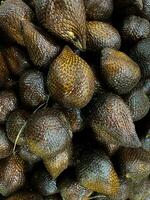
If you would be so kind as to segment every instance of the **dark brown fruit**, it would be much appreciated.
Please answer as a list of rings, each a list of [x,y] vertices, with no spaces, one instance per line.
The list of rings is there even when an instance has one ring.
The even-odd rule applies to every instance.
[[[120,94],[124,94],[127,93],[134,88],[139,81],[141,77],[141,72],[139,66],[129,57],[124,53],[113,49],[107,48],[106,48],[102,50],[101,65],[101,70],[102,76],[108,86],[115,91]]]
[[[6,123],[5,122],[11,111],[15,110],[17,106],[17,99],[14,93],[15,92],[10,91],[6,91],[7,90],[3,91],[0,91],[0,124]]]
[[[17,140],[17,145],[24,145],[25,143],[25,138],[23,130],[24,125],[27,121],[28,117],[29,119],[30,114],[24,110],[19,109],[12,111],[8,118],[6,122],[6,129],[7,135],[11,142],[15,143],[16,140],[18,135],[19,135],[18,142]],[[19,134],[20,133],[22,134]]]
[[[130,194],[130,200],[149,200],[150,198],[150,179],[146,179],[144,180],[143,180],[139,183],[141,184],[136,184],[131,187]]]
[[[36,13],[39,19],[39,20],[46,29],[60,37],[72,43],[78,48],[82,50],[82,49],[86,49],[86,19],[85,8],[83,0],[75,0],[77,1],[71,0],[50,0],[52,1],[47,0],[44,0],[40,1],[35,1],[35,3]]]
[[[91,195],[92,191],[89,190],[84,188],[84,187],[80,185],[80,184],[76,179],[74,175],[69,173],[68,171],[67,173],[62,176],[59,180],[58,183],[58,187],[60,191],[60,193],[62,197],[62,199],[69,200],[88,200],[90,195]]]
[[[87,22],[87,48],[92,51],[99,51],[106,47],[114,48],[115,49],[119,49],[121,45],[121,38],[117,30],[111,25],[103,22],[95,21],[89,21],[91,22]]]
[[[113,1],[111,0],[84,0],[86,9],[86,13],[87,19],[93,20],[97,20],[99,21],[108,19],[112,14],[113,10]]]
[[[88,103],[91,99],[93,95],[95,87],[95,77],[93,73],[88,64],[77,55],[67,46],[63,49],[63,51],[62,52],[52,64],[50,67],[47,80],[47,86],[51,96],[53,98],[60,103],[67,107],[76,108],[81,108],[87,105]]]
[[[34,169],[33,176],[32,174],[31,180],[31,184],[32,184],[34,189],[43,196],[47,196],[52,195],[58,193],[58,189],[56,184],[56,180],[53,180],[52,178],[46,170],[44,169],[38,168],[40,169]]]
[[[143,91],[144,91],[146,95],[150,96],[150,78],[148,79],[146,79],[143,83]]]
[[[149,20],[150,20],[150,4],[149,0],[143,0],[143,8],[142,12],[143,16]]]
[[[7,85],[7,84],[10,80],[10,75],[7,64],[5,61],[4,57],[0,51],[0,88],[1,88]]]
[[[119,179],[117,175],[109,158],[101,150],[99,151],[93,149],[88,151],[82,152],[82,155],[79,156],[80,161],[77,165],[77,175],[79,183],[86,188],[96,192],[103,193],[101,194],[107,195],[111,197],[117,194],[117,193],[119,189]]]
[[[149,21],[145,19],[138,16],[131,15],[133,16],[129,16],[123,21],[123,25],[121,29],[122,35],[125,40],[133,41],[136,42],[142,39],[147,38],[150,32],[150,25]]]
[[[136,88],[132,90],[129,94],[125,96],[125,100],[130,109],[133,120],[133,121],[137,121],[141,119],[145,116],[146,116],[150,109],[150,102],[147,96],[142,89],[143,88]]]
[[[18,153],[21,158],[32,166],[33,165],[37,162],[41,161],[39,160],[41,159],[30,151],[27,145],[23,145],[25,146],[20,146],[18,150]]]
[[[20,0],[15,1],[9,0],[8,1],[4,1],[2,5],[0,7],[0,26],[6,33],[11,38],[19,44],[24,46],[24,42],[22,34],[21,21],[25,20],[29,21],[32,20],[33,16],[33,13],[31,9],[24,3]]]
[[[123,178],[121,178],[120,181],[120,186],[119,190],[117,194],[114,198],[114,199],[111,200],[127,200],[129,197],[129,193],[130,189],[129,184],[127,180]]]
[[[95,133],[97,138],[99,141],[103,141],[106,143],[119,144],[117,145],[132,147],[137,147],[141,146],[141,144],[136,133],[134,124],[133,123],[129,108],[119,96],[112,94],[104,94],[95,102],[93,102],[93,108],[91,108],[91,112],[89,121],[90,125]]]
[[[24,192],[18,192],[7,198],[6,200],[44,200],[43,197],[38,194],[31,192],[28,191]]]
[[[139,65],[141,69],[142,73],[142,77],[145,78],[150,78],[150,38],[146,38],[148,39],[144,39],[140,41],[131,49],[130,54],[131,58],[136,61]]]
[[[150,128],[147,134],[144,138],[143,137],[141,141],[142,145],[142,148],[150,153]]]
[[[18,190],[24,185],[25,181],[25,176],[24,172],[25,168],[25,164],[24,162],[19,156],[15,155],[11,155],[11,156],[7,158],[0,161],[0,192],[3,196],[7,196]]]
[[[26,140],[30,150],[34,153],[42,158],[46,158],[57,155],[58,153],[59,152],[63,150],[69,143],[70,145],[72,134],[71,129],[69,123],[66,119],[64,115],[56,110],[47,108],[42,110],[35,113],[31,119],[27,124],[25,131]]]
[[[62,200],[61,196],[58,194],[50,196],[44,198],[44,200]]]
[[[54,39],[49,37],[49,39],[44,36],[37,27],[36,28],[33,24],[26,21],[23,21],[22,23],[22,27],[23,31],[22,32],[25,45],[26,49],[27,48],[30,58],[34,64],[35,65],[41,67],[44,65],[45,65],[52,61],[58,54],[60,50],[60,48],[58,44],[54,41]]]
[[[71,144],[69,145],[68,143],[68,147],[67,147],[63,150],[62,151],[57,153],[58,154],[52,157],[47,158],[43,160],[45,166],[47,170],[54,179],[55,179],[66,169],[72,164],[72,146]]]
[[[120,168],[122,175],[128,180],[132,180],[130,181],[137,183],[135,182],[140,183],[140,181],[144,178],[148,177],[150,173],[150,156],[149,152],[144,151],[142,148],[137,149],[129,148],[123,148],[125,149],[121,149],[119,153],[119,158]]]
[[[20,96],[23,104],[34,108],[43,103],[46,101],[47,97],[46,90],[45,92],[44,79],[43,75],[40,71],[34,70],[29,70],[24,73],[23,74],[20,78],[19,84]]]
[[[24,52],[19,49],[19,48],[15,46],[11,46],[11,47],[5,49],[4,54],[6,61],[8,65],[8,69],[10,70],[12,74],[16,76],[20,76],[23,72],[26,69],[30,67],[30,65]]]
[[[9,141],[6,134],[2,128],[0,128],[0,159],[6,158],[7,157],[11,155],[13,147],[12,143]]]

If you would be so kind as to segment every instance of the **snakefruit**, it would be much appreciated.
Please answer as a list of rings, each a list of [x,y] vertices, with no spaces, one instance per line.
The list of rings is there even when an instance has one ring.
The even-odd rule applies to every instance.
[[[14,194],[7,198],[5,199],[8,200],[44,200],[43,197],[38,194],[31,192],[25,191],[27,192],[18,192]]]

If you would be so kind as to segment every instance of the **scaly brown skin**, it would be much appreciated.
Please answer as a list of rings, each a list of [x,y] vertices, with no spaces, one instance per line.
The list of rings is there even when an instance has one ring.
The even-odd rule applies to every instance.
[[[97,21],[107,20],[111,15],[113,11],[113,1],[111,0],[84,0],[85,4],[86,11],[86,15],[88,20],[99,20]]]
[[[35,3],[36,13],[41,24],[48,30],[61,38],[74,44],[77,48],[82,49],[80,50],[86,49],[86,19],[85,8],[83,0],[45,0],[35,0]]]
[[[28,106],[32,108],[34,108],[41,104],[45,102],[47,98],[46,89],[45,91],[44,79],[43,75],[40,71],[36,70],[29,70],[22,74],[21,78],[20,76],[19,84],[20,96],[23,104]]]
[[[17,100],[16,96],[13,91],[12,91],[2,90],[4,91],[0,91],[0,107],[1,105],[0,114],[0,124],[4,124],[7,118],[11,112],[17,108]]]
[[[75,174],[74,176],[74,172],[68,170],[68,171],[61,176],[62,177],[58,179],[58,187],[60,191],[60,193],[63,199],[68,200],[89,200],[89,197],[92,193],[93,192],[85,188],[81,185],[80,184],[76,179]]]
[[[17,137],[22,128],[26,122],[30,115],[29,113],[24,110],[18,109],[10,113],[6,122],[6,128],[7,136],[12,143],[15,143]],[[25,137],[23,131],[22,131],[17,142],[17,145],[24,145],[25,143]]]
[[[82,155],[78,158],[80,161],[77,165],[76,172],[79,183],[87,189],[89,189],[93,191],[101,193],[110,197],[111,197],[115,196],[118,192],[119,188],[119,179],[117,175],[109,158],[109,157],[106,156],[105,153],[100,150],[99,151],[97,150],[91,149],[88,151],[82,151]]]
[[[91,50],[92,51],[99,51],[106,47],[117,49],[119,49],[121,45],[121,38],[118,31],[111,25],[103,22],[97,21],[90,21],[88,22],[87,23],[87,49]]]
[[[17,155],[11,155],[11,156],[0,161],[0,192],[3,196],[7,196],[18,190],[24,185],[25,181],[25,162]]]
[[[56,180],[54,180],[46,170],[46,169],[39,167],[36,169],[35,167],[33,173],[31,177],[31,184],[35,191],[43,196],[48,196],[53,195],[57,193],[58,193],[58,189],[56,184]]]
[[[136,42],[142,39],[147,38],[150,32],[150,25],[149,21],[145,19],[138,16],[131,15],[133,16],[129,16],[123,21],[123,25],[121,29],[122,35],[122,37],[126,40]]]
[[[12,39],[19,44],[24,46],[24,42],[22,34],[21,21],[25,20],[30,21],[33,19],[33,13],[31,9],[24,3],[23,2],[18,4],[17,2],[19,2],[18,0],[17,1],[12,1],[7,0],[9,1],[4,1],[0,7],[0,26],[5,33]]]
[[[6,158],[7,157],[11,155],[12,153],[13,148],[13,144],[8,140],[6,133],[1,127],[0,130],[0,159]]]
[[[91,111],[89,117],[89,123],[95,133],[97,140],[101,142],[102,141],[106,143],[116,144],[122,146],[133,147],[137,148],[141,146],[141,144],[135,130],[135,127],[128,107],[120,97],[116,95],[112,94],[108,93],[110,94],[104,94],[95,101],[90,103],[92,104],[91,108]]]
[[[141,148],[137,149],[131,148],[122,148],[119,153],[118,156],[121,173],[126,179],[133,182],[134,183],[140,183],[141,180],[149,176],[150,172],[150,153],[146,151]]]
[[[49,63],[58,55],[60,51],[60,47],[52,37],[46,38],[42,33],[39,28],[34,26],[35,25],[26,21],[23,21],[22,24],[22,33],[24,41],[25,47],[26,47],[29,54],[30,58],[34,64],[35,65],[41,67]]]
[[[58,152],[58,154],[56,156],[47,158],[43,160],[43,162],[47,170],[51,176],[55,179],[66,169],[72,164],[72,144],[69,144],[65,149],[60,152]]]
[[[137,84],[140,80],[141,76],[141,73],[140,68],[137,63],[136,63],[129,57],[124,53],[120,51],[115,50],[110,48],[106,48],[101,51],[102,56],[100,60],[101,64],[100,68],[101,70],[102,76],[108,86],[116,92],[120,94],[125,94],[131,91]]]
[[[50,67],[47,79],[47,86],[50,93],[50,96],[60,103],[66,107],[77,108],[82,108],[88,104],[92,97],[94,92],[95,86],[95,77],[89,65],[82,59],[77,55],[67,46],[66,46],[61,53],[53,62]]]
[[[8,67],[8,68],[14,76],[20,76],[24,71],[25,70],[30,67],[30,65],[26,56],[26,54],[17,47],[15,46],[10,46],[12,47],[5,48],[4,52],[4,56],[6,60]]]
[[[27,144],[30,150],[38,156],[42,158],[43,159],[57,155],[61,150],[62,152],[64,148],[71,143],[72,133],[70,125],[63,114],[63,113],[59,112],[56,110],[51,108],[51,109],[47,108],[37,112],[33,115],[31,119],[27,124],[25,128],[25,135]]]
[[[8,200],[44,200],[42,196],[38,194],[31,192],[28,191],[24,192],[18,192],[14,194],[7,198],[5,199]]]
[[[142,88],[138,88],[138,87],[134,89],[128,94],[124,97],[125,101],[129,107],[130,109],[133,120],[133,121],[137,121],[142,119],[142,118],[146,116],[150,109],[150,102],[148,97],[144,92]]]

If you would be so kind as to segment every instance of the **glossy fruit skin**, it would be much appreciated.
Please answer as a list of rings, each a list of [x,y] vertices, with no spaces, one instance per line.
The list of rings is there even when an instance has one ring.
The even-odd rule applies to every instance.
[[[72,132],[69,124],[65,117],[62,113],[57,111],[57,110],[47,108],[40,111],[39,111],[34,114],[31,119],[27,124],[26,128],[25,129],[25,134],[26,140],[30,150],[38,156],[44,159],[58,154],[58,152],[62,151],[66,145],[70,144],[72,135]]]
[[[41,68],[49,63],[58,55],[60,51],[60,47],[54,39],[55,38],[49,37],[51,36],[47,37],[42,33],[42,30],[41,30],[33,24],[26,21],[23,21],[22,24],[22,33],[25,45],[29,54],[30,58],[34,65],[39,66],[37,67]]]
[[[21,1],[15,1],[9,0],[11,1],[6,1],[1,5],[0,10],[0,27],[5,31],[8,36],[16,42],[21,45],[24,45],[24,41],[22,35],[21,22],[22,20],[26,20],[29,21],[33,19],[33,13],[31,9],[26,4]]]
[[[92,193],[93,192],[85,188],[81,185],[80,184],[76,179],[76,177],[72,173],[74,172],[65,171],[67,172],[63,174],[58,180],[58,188],[59,188],[62,199],[68,200],[72,199],[70,200],[79,200],[79,199],[83,200],[87,200],[91,197],[89,197]]]
[[[29,68],[30,66],[29,62],[28,62],[26,54],[22,51],[16,46],[11,46],[7,48],[6,48],[4,52],[4,56],[6,60],[8,67],[8,68],[14,76],[20,76],[24,71],[25,70]]]
[[[119,189],[119,179],[117,175],[109,158],[110,157],[107,157],[105,153],[104,153],[100,150],[91,150],[90,148],[90,150],[83,152],[79,159],[80,159],[80,161],[77,165],[76,172],[79,183],[86,188],[96,192],[103,193],[101,194],[107,195],[111,197],[117,194],[117,193]]]
[[[5,131],[1,128],[0,129],[0,159],[6,158],[7,157],[11,155],[13,149],[13,145],[12,144],[8,139]]]
[[[60,0],[62,1],[56,0],[44,0],[40,1],[35,1],[36,14],[37,14],[39,20],[44,27],[49,31],[53,33],[59,37],[74,44],[77,48],[81,49],[86,49],[86,19],[85,8],[83,0],[75,0],[77,1],[71,0]],[[65,13],[64,11],[65,8]]]
[[[47,196],[55,194],[59,191],[58,190],[56,183],[56,180],[53,180],[52,178],[46,170],[44,169],[38,168],[40,169],[34,169],[33,175],[32,175],[31,179],[31,183],[33,186],[33,187],[35,190],[36,191],[43,196]]]
[[[5,200],[44,200],[42,196],[38,194],[31,192],[25,191],[21,192],[23,191],[19,192],[18,192],[12,195]]]
[[[35,108],[36,107],[41,104],[45,102],[47,98],[47,96],[44,84],[44,78],[42,72],[41,72],[37,70],[29,70],[24,73],[23,74],[20,78],[19,83],[19,88],[21,100],[23,104],[29,107]]]
[[[86,9],[86,15],[88,20],[96,20],[101,21],[106,20],[112,15],[113,9],[113,1],[111,0],[84,0]]]
[[[150,156],[149,152],[144,151],[142,148],[137,149],[131,148],[124,148],[120,150],[118,159],[119,159],[121,174],[128,180],[134,183],[140,183],[141,180],[149,176],[150,170]]]
[[[106,83],[111,89],[120,94],[125,94],[132,90],[136,85],[139,81],[141,77],[141,72],[139,67],[137,63],[136,63],[129,57],[124,53],[113,49],[107,48],[106,48],[101,51],[102,56],[100,60],[101,64],[101,70],[102,76]]]
[[[18,109],[10,113],[10,114],[6,122],[6,129],[7,135],[9,139],[12,143],[15,143],[15,141],[17,137],[17,136],[22,128],[26,122],[30,115],[29,113],[24,110]],[[25,137],[23,131],[22,132],[17,142],[17,145],[21,145],[25,144]]]
[[[94,102],[92,103],[91,110],[89,118],[89,123],[95,133],[97,140],[101,142],[102,141],[106,143],[118,144],[118,145],[138,148],[141,144],[136,133],[132,118],[128,107],[121,98],[117,95],[112,94],[110,93],[106,93],[99,98]]]
[[[72,164],[72,144],[68,144],[68,146],[66,148],[59,152],[58,153],[57,155],[44,159],[43,162],[47,170],[51,176],[55,179],[66,169]]]
[[[66,107],[77,108],[82,108],[88,104],[92,97],[94,92],[95,86],[95,78],[94,74],[87,63],[77,55],[67,46],[66,46],[56,60],[54,60],[50,67],[47,79],[47,86],[50,93],[50,96],[58,102]]]
[[[102,49],[107,47],[117,49],[119,49],[121,45],[121,38],[118,31],[111,25],[103,22],[95,21],[90,21],[88,22],[87,23],[87,49],[91,50],[92,51],[98,51],[102,50]]]
[[[145,79],[150,77],[150,47],[149,49],[150,45],[150,39],[148,38],[146,39],[144,39],[138,42],[130,51],[130,56],[134,61],[138,63],[141,69],[142,74],[142,78],[144,78]]]
[[[11,156],[0,161],[0,192],[3,196],[7,196],[18,190],[24,185],[25,181],[25,176],[24,172],[25,168],[25,164],[23,160],[17,155],[11,155]]]
[[[123,25],[121,30],[123,38],[126,40],[132,41],[136,42],[142,39],[147,38],[150,32],[150,25],[149,21],[144,18],[142,18],[138,16],[130,15],[132,16],[128,16],[123,22]]]
[[[1,107],[0,114],[0,124],[4,124],[7,118],[11,112],[12,111],[16,109],[17,105],[17,100],[16,96],[13,91],[12,91],[2,90],[4,91],[0,91],[0,103]]]
[[[134,89],[133,89],[129,94],[125,96],[125,100],[130,109],[132,115],[133,121],[137,121],[141,119],[147,115],[150,109],[150,102],[148,97],[144,92],[142,88],[138,88],[138,87]]]

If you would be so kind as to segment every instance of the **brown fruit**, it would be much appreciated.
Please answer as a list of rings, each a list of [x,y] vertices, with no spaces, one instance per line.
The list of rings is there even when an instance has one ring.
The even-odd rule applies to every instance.
[[[143,0],[143,8],[142,12],[143,16],[149,20],[150,20],[150,5],[149,0]]]
[[[113,49],[107,48],[106,48],[102,50],[101,65],[101,70],[102,76],[108,86],[115,91],[120,94],[124,94],[127,93],[133,89],[139,81],[141,77],[141,72],[139,66],[129,57],[124,53]]]
[[[119,190],[117,194],[114,198],[114,199],[111,200],[126,200],[130,197],[129,193],[130,189],[130,186],[127,180],[123,178],[120,178],[120,186]]]
[[[62,151],[57,153],[57,155],[55,155],[55,156],[44,159],[43,162],[47,170],[54,179],[56,179],[64,170],[68,168],[68,166],[72,164],[72,144],[68,144],[68,147],[67,147],[63,150]]]
[[[24,42],[22,34],[21,21],[25,20],[29,21],[33,19],[33,13],[31,9],[24,3],[20,0],[15,1],[9,0],[8,1],[4,1],[0,7],[0,26],[6,33],[11,38],[19,44],[24,46]]]
[[[137,183],[135,182],[140,183],[140,181],[144,178],[148,177],[150,173],[150,156],[149,152],[144,151],[142,148],[137,149],[129,148],[124,148],[120,150],[119,155],[119,159],[121,174],[128,180],[132,180],[130,181]]]
[[[145,19],[138,16],[137,16],[131,15],[133,16],[129,16],[123,21],[123,25],[121,29],[122,35],[125,40],[127,40],[131,41],[136,42],[142,39],[147,38],[150,32],[150,25],[149,21]]]
[[[67,46],[66,46],[61,53],[57,58],[52,64],[50,67],[47,80],[47,86],[51,96],[53,98],[60,103],[67,107],[76,108],[81,108],[87,105],[88,103],[91,99],[93,95],[95,86],[95,77],[93,73],[88,64],[77,55]]]
[[[143,137],[141,141],[142,145],[142,148],[147,151],[150,152],[150,128],[147,134],[144,138]]]
[[[7,84],[10,80],[10,75],[7,64],[5,61],[4,57],[1,51],[0,53],[0,88],[1,88],[7,85]]]
[[[150,78],[148,79],[146,79],[143,83],[143,91],[144,91],[146,95],[150,96]]]
[[[35,65],[41,67],[49,63],[57,56],[60,51],[60,48],[53,38],[46,38],[38,28],[33,25],[33,24],[26,21],[23,21],[22,24],[22,32],[25,45],[26,49],[27,48],[30,58],[34,64]]]
[[[41,159],[30,151],[28,146],[26,145],[22,146],[21,145],[18,149],[18,153],[21,158],[32,166],[33,165],[37,162],[39,162]]]
[[[24,185],[25,181],[25,176],[24,172],[25,168],[25,164],[23,160],[17,155],[11,155],[11,156],[0,161],[0,192],[3,196],[7,196],[18,190]]]
[[[111,25],[103,22],[95,21],[90,21],[88,22],[87,23],[87,49],[88,49],[92,51],[99,51],[106,47],[117,49],[119,49],[121,45],[121,38],[118,31]]]
[[[13,149],[13,145],[12,144],[8,139],[5,132],[1,127],[0,130],[0,159],[6,158],[7,157],[11,155]]]
[[[130,50],[130,54],[131,58],[138,63],[141,69],[142,74],[142,78],[150,78],[150,47],[149,49],[150,45],[150,38],[146,38],[148,39],[144,39],[140,41]]]
[[[16,76],[20,76],[24,71],[26,69],[30,67],[30,65],[24,52],[19,49],[19,48],[15,46],[11,46],[11,47],[6,48],[4,52],[4,54],[6,61],[8,65],[8,69],[10,70],[12,74]]]
[[[28,191],[24,192],[20,192],[22,191],[18,192],[14,194],[7,198],[5,199],[8,200],[44,200],[43,197],[38,194],[31,192]]]
[[[97,20],[99,21],[108,19],[112,14],[113,10],[113,1],[111,0],[84,0],[86,9],[86,13],[87,19],[93,20]]]
[[[12,91],[2,90],[4,91],[0,91],[0,124],[6,123],[5,122],[11,111],[15,110],[17,106],[17,99],[13,91]]]
[[[58,194],[50,196],[44,198],[44,200],[62,200],[61,196]]]
[[[58,187],[60,191],[60,193],[62,197],[62,199],[69,200],[88,200],[90,195],[91,195],[92,191],[89,190],[80,185],[80,183],[78,182],[73,174],[70,173],[72,172],[66,172],[66,173],[62,175],[62,176],[58,181]]]
[[[34,189],[43,196],[47,196],[52,195],[58,193],[58,189],[56,184],[56,180],[53,180],[51,176],[49,174],[45,169],[41,169],[41,167],[37,168],[39,169],[34,169],[31,179],[31,183]]]
[[[22,74],[22,76],[20,78],[19,83],[20,97],[23,104],[34,108],[41,104],[45,102],[47,98],[47,96],[44,84],[44,78],[42,72],[35,70],[29,70]]]
[[[133,120],[133,121],[137,121],[140,120],[147,115],[150,109],[150,102],[147,96],[144,92],[142,88],[138,88],[138,87],[134,89],[130,92],[130,93],[125,96],[125,102],[126,102],[130,109]]]
[[[89,118],[89,121],[90,125],[95,133],[97,138],[99,141],[103,141],[106,143],[117,144],[121,146],[125,146],[138,148],[141,144],[135,130],[135,127],[133,123],[129,108],[119,96],[112,94],[103,94],[100,98],[95,101],[92,106],[91,111]]]
[[[71,129],[69,123],[66,119],[64,115],[56,110],[47,108],[48,109],[43,109],[34,114],[31,119],[27,124],[25,131],[26,140],[30,150],[38,156],[39,156],[44,159],[58,154],[58,152],[62,151],[66,145],[70,144],[72,135]]]
[[[82,152],[82,156],[81,154],[79,158],[80,162],[77,164],[77,168],[76,171],[78,180],[80,184],[86,188],[96,192],[103,193],[101,194],[107,195],[111,197],[116,195],[119,189],[119,179],[117,175],[109,158],[100,150],[88,149],[90,150]]]
[[[52,1],[46,0],[43,0],[39,1],[35,1],[36,14],[37,14],[39,20],[46,29],[63,39],[72,43],[78,48],[81,49],[86,49],[86,19],[85,8],[83,0],[75,0],[77,1],[71,0],[50,0]]]
[[[19,109],[12,111],[8,118],[6,122],[6,129],[7,135],[11,142],[15,143],[18,135],[19,135],[19,139],[18,138],[17,145],[24,145],[26,141],[25,142],[25,138],[24,133],[22,129],[24,125],[27,121],[27,118],[28,120],[30,114],[24,110]],[[21,132],[20,136],[19,134]]]

